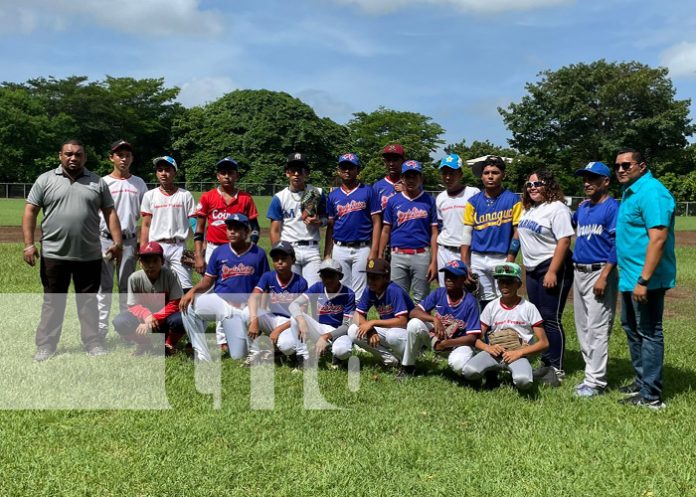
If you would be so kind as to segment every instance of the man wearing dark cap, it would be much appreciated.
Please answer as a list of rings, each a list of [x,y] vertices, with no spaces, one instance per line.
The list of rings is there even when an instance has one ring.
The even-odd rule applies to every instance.
[[[140,206],[147,187],[143,179],[130,173],[130,167],[134,159],[132,145],[124,140],[117,140],[110,146],[109,159],[113,166],[112,172],[103,178],[109,188],[120,223],[123,241],[123,251],[117,274],[119,294],[119,309],[122,314],[127,310],[128,277],[135,271],[137,258],[137,226],[140,215]],[[99,311],[99,332],[103,337],[107,334],[109,327],[109,316],[111,306],[115,267],[114,261],[110,259],[104,259],[102,263],[100,288],[97,296]],[[102,254],[106,252],[109,246],[113,243],[113,238],[103,217],[100,213],[100,233]]]
[[[376,193],[382,209],[384,209],[389,198],[399,191],[402,191],[401,178],[401,166],[405,160],[405,154],[403,146],[399,144],[389,144],[384,147],[382,153],[383,161],[387,170],[387,175],[373,184],[372,186]]]

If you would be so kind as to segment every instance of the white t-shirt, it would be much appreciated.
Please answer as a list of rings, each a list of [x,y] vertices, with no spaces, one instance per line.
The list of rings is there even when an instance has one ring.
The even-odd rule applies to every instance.
[[[437,240],[439,245],[459,247],[463,244],[463,237],[462,237],[464,225],[463,220],[463,213],[468,200],[474,195],[480,191],[478,188],[466,186],[461,192],[454,196],[450,196],[446,190],[437,195],[436,199],[437,219],[442,222],[442,228]]]
[[[315,225],[308,226],[302,218],[301,200],[306,191],[315,190],[321,195],[322,191],[313,186],[307,184],[304,191],[292,192],[288,187],[274,195],[269,206],[267,216],[270,220],[282,222],[281,235],[281,240],[289,242],[306,241],[312,240],[318,242],[321,238],[319,227]]]
[[[567,205],[559,200],[550,203],[546,202],[523,211],[518,226],[518,230],[524,266],[530,271],[543,262],[553,257],[558,239],[574,235],[571,219],[571,212]]]
[[[140,207],[144,196],[147,191],[147,187],[143,179],[137,176],[132,175],[126,179],[113,178],[110,174],[102,177],[107,184],[114,201],[116,212],[120,221],[121,229],[124,234],[131,235],[136,234],[138,220],[140,216]],[[100,231],[105,232],[109,231],[102,213],[100,211]]]
[[[166,239],[173,239],[186,240],[189,233],[189,225],[188,218],[195,217],[195,204],[193,196],[186,189],[178,188],[172,195],[166,195],[159,187],[148,191],[144,195],[140,210],[142,215],[151,215],[152,219],[150,224],[149,241],[158,241]]]
[[[511,308],[506,308],[500,301],[500,297],[489,303],[485,308],[481,314],[481,323],[489,327],[488,333],[508,328],[514,329],[520,336],[524,343],[530,343],[534,337],[533,326],[542,326],[543,320],[538,310],[534,304],[522,299],[519,304]]]

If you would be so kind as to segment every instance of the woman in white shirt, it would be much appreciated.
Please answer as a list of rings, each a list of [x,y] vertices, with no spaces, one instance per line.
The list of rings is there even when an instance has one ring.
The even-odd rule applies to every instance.
[[[571,220],[571,211],[565,203],[565,198],[558,183],[550,171],[536,171],[530,175],[522,196],[523,211],[518,227],[523,263],[526,270],[526,288],[529,299],[539,310],[544,321],[544,328],[549,341],[549,347],[542,355],[543,369],[536,372],[535,376],[545,378],[549,384],[558,385],[564,375],[563,362],[565,343],[565,334],[561,320],[563,311],[573,280],[573,271],[570,247],[570,240],[574,232]]]

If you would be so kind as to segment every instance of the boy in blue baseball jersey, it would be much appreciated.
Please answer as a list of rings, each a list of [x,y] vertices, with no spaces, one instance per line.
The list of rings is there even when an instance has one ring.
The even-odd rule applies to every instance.
[[[582,177],[584,190],[588,198],[579,206],[572,219],[576,232],[576,243],[573,255],[574,269],[574,309],[576,330],[582,354],[586,365],[584,380],[576,387],[575,394],[580,397],[592,397],[604,392],[607,385],[608,342],[615,314],[618,286],[618,276],[616,268],[616,251],[615,242],[616,224],[619,203],[608,194],[611,172],[607,166],[600,162],[589,162],[585,168],[576,171],[576,175]]]
[[[382,210],[386,207],[387,201],[398,192],[403,191],[403,185],[401,181],[401,167],[405,159],[405,154],[403,146],[399,144],[389,144],[384,147],[382,155],[385,166],[387,170],[387,175],[383,178],[375,182],[372,186],[376,193]]]
[[[479,279],[479,297],[481,309],[484,309],[487,303],[500,296],[500,292],[493,276],[493,268],[501,263],[514,261],[519,249],[520,243],[516,236],[516,230],[523,208],[518,195],[511,192],[503,187],[506,163],[501,157],[490,156],[475,164],[474,170],[480,171],[484,190],[471,197],[465,207],[463,220],[464,224],[463,238],[464,242],[461,248],[461,259]]]
[[[341,283],[342,273],[340,264],[336,261],[329,259],[323,261],[319,271],[321,281],[309,287],[307,291],[298,297],[290,304],[289,309],[292,316],[291,323],[292,334],[296,341],[297,353],[307,359],[310,354],[306,344],[309,339],[316,344],[315,349],[317,356],[321,356],[329,345],[335,362],[347,359],[350,355],[352,348],[352,342],[346,333],[355,309],[355,295],[352,290]],[[303,306],[309,305],[308,312],[303,312]]]
[[[284,355],[291,356],[296,353],[296,341],[290,329],[290,315],[289,306],[299,294],[306,292],[308,287],[306,280],[298,274],[293,272],[292,268],[295,261],[295,253],[292,245],[286,242],[279,242],[269,251],[275,270],[263,274],[250,296],[246,318],[248,341],[248,345],[251,352],[248,359],[247,364],[251,364],[258,357],[260,350],[258,346],[254,341],[261,333],[268,334],[271,340]]]
[[[343,276],[342,283],[354,289],[357,295],[362,295],[366,284],[365,274],[358,270],[365,267],[367,260],[376,258],[379,245],[379,238],[381,227],[381,210],[376,194],[372,188],[359,182],[357,178],[360,165],[359,157],[351,152],[339,157],[338,172],[342,182],[341,186],[330,192],[327,203],[328,223],[325,238],[324,258],[332,258],[340,263]]]
[[[248,218],[242,214],[231,214],[226,218],[227,235],[230,242],[215,249],[212,254],[203,277],[180,301],[184,325],[197,359],[208,362],[211,358],[204,334],[207,321],[214,320],[222,321],[223,329],[227,339],[229,354],[236,359],[242,359],[246,354],[245,328],[243,321],[247,299],[262,275],[268,271],[269,267],[265,251],[256,245],[248,242],[250,227]],[[208,292],[212,287],[213,293]]]
[[[411,311],[407,329],[411,332],[416,333],[424,331],[430,335],[432,348],[436,353],[447,356],[449,366],[456,372],[461,374],[465,365],[473,355],[476,341],[480,334],[480,318],[478,304],[474,296],[465,290],[465,285],[470,272],[467,267],[462,261],[452,260],[440,270],[444,275],[445,288],[441,287],[430,294]]]
[[[430,282],[437,278],[437,249],[438,223],[434,198],[422,190],[422,166],[419,161],[408,160],[402,166],[403,181],[405,189],[388,200],[384,214],[379,253],[382,253],[387,245],[391,246],[391,264],[392,280],[407,292],[412,292],[414,301],[418,303],[429,293]]]
[[[407,330],[408,316],[414,305],[407,293],[397,285],[390,281],[390,267],[388,262],[382,259],[370,259],[366,268],[368,288],[360,299],[356,307],[356,324],[351,325],[347,333],[354,343],[378,357],[387,365],[403,365],[397,378],[402,379],[414,375],[416,358],[429,343],[428,331]],[[371,307],[375,307],[380,318],[368,321],[367,315]]]

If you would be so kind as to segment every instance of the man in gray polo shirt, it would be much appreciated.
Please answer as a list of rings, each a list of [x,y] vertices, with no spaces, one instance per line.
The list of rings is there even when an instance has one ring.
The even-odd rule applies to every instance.
[[[122,235],[118,217],[113,207],[114,203],[104,179],[84,168],[86,157],[83,144],[77,140],[68,140],[62,146],[59,155],[61,166],[43,174],[36,180],[27,198],[22,223],[25,247],[22,255],[27,264],[33,267],[40,256],[33,240],[38,212],[43,209],[40,267],[40,274],[44,295],[40,321],[36,333],[36,361],[45,361],[54,355],[60,338],[70,280],[74,282],[82,342],[90,356],[98,356],[106,354],[102,337],[98,333],[98,319],[96,293],[99,289],[102,258],[99,227],[99,211],[103,213],[114,243],[106,250],[106,256],[120,261],[122,253]]]

